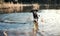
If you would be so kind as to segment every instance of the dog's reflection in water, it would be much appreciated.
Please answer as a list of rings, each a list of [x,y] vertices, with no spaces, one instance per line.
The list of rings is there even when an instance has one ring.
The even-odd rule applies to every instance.
[[[38,23],[35,19],[34,21],[34,25],[33,32],[33,36],[38,36],[36,35],[38,31]]]

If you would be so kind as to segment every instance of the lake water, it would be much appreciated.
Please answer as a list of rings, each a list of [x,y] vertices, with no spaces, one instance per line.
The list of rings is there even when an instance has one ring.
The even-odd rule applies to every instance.
[[[30,13],[12,13],[10,14],[0,14],[0,22],[1,20],[0,25],[0,30],[6,31],[7,29],[8,31],[8,36],[27,36],[33,36],[32,31],[33,33],[33,23],[34,25],[33,20],[34,20],[32,15],[34,14]],[[60,36],[60,27],[59,29],[60,25],[60,13],[56,13],[56,10],[39,10],[41,11],[37,11],[39,12],[37,13],[39,17],[38,22],[39,28],[39,32],[38,30],[37,36],[41,36],[43,35],[44,36]],[[14,32],[18,32],[19,34],[18,34]],[[25,33],[26,31],[26,35],[25,34],[24,32],[23,34],[24,31]],[[21,32],[23,33],[21,33],[19,32]],[[13,34],[12,35],[12,33],[13,33]],[[41,35],[41,34],[42,34],[42,35]]]
[[[33,18],[32,13],[13,13],[9,14],[0,14],[0,21],[3,21],[1,22],[0,23],[0,30],[4,30],[13,31],[26,32],[32,32],[33,26]],[[12,22],[11,23],[11,21],[12,21]]]

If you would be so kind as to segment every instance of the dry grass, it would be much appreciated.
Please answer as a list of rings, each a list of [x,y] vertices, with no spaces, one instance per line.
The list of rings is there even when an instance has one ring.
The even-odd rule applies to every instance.
[[[33,9],[39,9],[39,5],[37,4],[22,4],[16,3],[18,4],[8,3],[2,3],[4,4],[0,4],[0,11],[6,12],[10,13],[16,11],[18,12],[23,11],[23,7],[25,6],[25,7],[29,6],[33,6],[32,10]],[[25,8],[24,10],[26,10]]]

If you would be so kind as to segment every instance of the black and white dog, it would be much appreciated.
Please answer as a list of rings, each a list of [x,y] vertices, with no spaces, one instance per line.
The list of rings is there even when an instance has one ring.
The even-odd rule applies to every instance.
[[[32,10],[31,13],[32,11],[34,20],[38,21],[38,13],[37,15],[38,10]]]
[[[36,32],[38,31],[38,13],[37,15],[38,10],[34,10],[30,11],[33,13],[34,22],[34,26],[33,31]]]

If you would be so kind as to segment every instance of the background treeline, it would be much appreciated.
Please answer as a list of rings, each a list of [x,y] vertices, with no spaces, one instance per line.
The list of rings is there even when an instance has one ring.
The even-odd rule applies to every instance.
[[[34,3],[45,4],[60,4],[60,0],[4,0],[4,2],[9,2],[18,3],[16,2],[21,3],[27,3],[25,4],[30,3]]]

